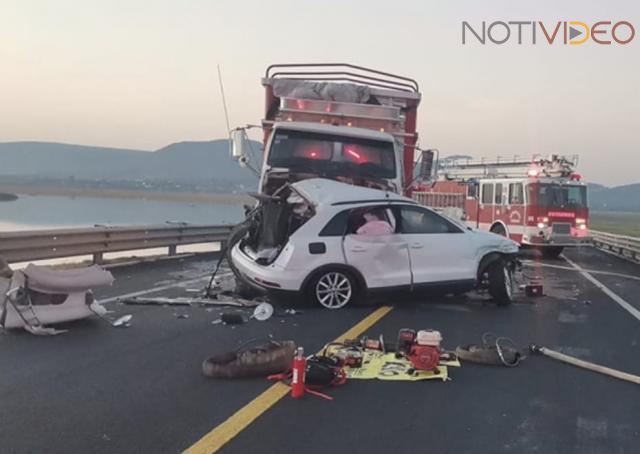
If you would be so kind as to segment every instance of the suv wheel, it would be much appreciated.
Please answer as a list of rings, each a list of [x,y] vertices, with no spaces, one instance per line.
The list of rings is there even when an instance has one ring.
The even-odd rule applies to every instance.
[[[497,305],[504,306],[508,305],[512,302],[513,296],[513,276],[511,271],[507,265],[500,259],[491,265],[488,270],[488,279],[489,283],[488,287],[489,293],[497,304]]]
[[[309,283],[308,292],[309,299],[328,309],[340,309],[356,299],[357,295],[357,283],[350,273],[342,270],[328,270],[317,274]]]

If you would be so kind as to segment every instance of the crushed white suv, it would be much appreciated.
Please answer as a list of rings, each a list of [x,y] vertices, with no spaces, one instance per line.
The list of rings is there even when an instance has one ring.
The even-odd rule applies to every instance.
[[[277,296],[290,295],[317,303],[329,309],[338,309],[378,291],[408,290],[412,292],[427,289],[458,293],[479,288],[486,288],[497,304],[504,305],[511,303],[513,290],[513,274],[518,246],[515,242],[495,234],[474,230],[453,221],[405,197],[393,193],[346,184],[331,180],[313,178],[286,185],[272,196],[258,195],[260,204],[248,217],[241,230],[241,239],[232,244],[229,255],[234,270],[245,281]],[[361,228],[371,217],[366,213],[373,213],[377,226],[389,226],[378,230]]]

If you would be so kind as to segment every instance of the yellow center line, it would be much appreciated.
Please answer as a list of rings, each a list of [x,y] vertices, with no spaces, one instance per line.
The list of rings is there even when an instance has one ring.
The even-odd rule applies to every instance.
[[[225,421],[213,429],[183,453],[188,454],[211,454],[218,451],[261,415],[285,396],[290,393],[290,387],[279,382],[270,387],[235,413]],[[366,331],[392,310],[392,307],[385,306],[379,308],[334,340],[334,342],[342,342],[347,339],[356,338]]]

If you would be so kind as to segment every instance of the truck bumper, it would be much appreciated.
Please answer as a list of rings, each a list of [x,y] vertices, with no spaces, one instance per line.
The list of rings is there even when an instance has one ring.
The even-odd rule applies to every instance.
[[[587,245],[592,244],[592,238],[589,236],[580,237],[568,235],[552,235],[548,236],[533,236],[529,237],[525,236],[523,237],[522,244],[533,246],[567,247]]]

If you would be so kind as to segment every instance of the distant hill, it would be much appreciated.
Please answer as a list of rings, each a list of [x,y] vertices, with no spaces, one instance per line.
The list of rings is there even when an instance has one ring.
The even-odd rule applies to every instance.
[[[226,139],[202,142],[179,142],[152,152],[139,150],[107,148],[101,147],[41,142],[22,142],[0,143],[0,176],[15,176],[57,178],[64,179],[73,178],[85,180],[162,180],[193,182],[202,181],[214,181],[221,184],[240,184],[253,187],[257,184],[257,177],[246,168],[242,168],[229,155],[229,144]],[[254,142],[255,151],[260,149],[260,144]]]
[[[250,170],[241,167],[229,155],[229,145],[227,140],[189,141],[171,144],[156,151],[149,151],[42,142],[20,142],[0,143],[0,183],[14,177],[25,177],[27,182],[43,180],[93,180],[122,182],[127,181],[168,181],[178,183],[188,183],[203,188],[210,188],[214,192],[245,192],[256,188],[257,178]],[[593,210],[627,211],[640,211],[640,183],[608,188],[594,183],[589,185],[589,204]],[[260,143],[252,142],[255,155],[254,163],[260,160]],[[468,157],[460,155],[454,158]]]
[[[636,211],[640,212],[640,183],[626,185],[609,188],[598,184],[589,184],[589,188],[588,195],[590,208],[594,210],[613,211]]]

